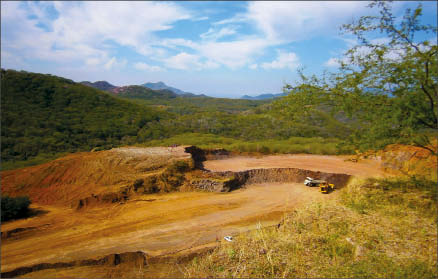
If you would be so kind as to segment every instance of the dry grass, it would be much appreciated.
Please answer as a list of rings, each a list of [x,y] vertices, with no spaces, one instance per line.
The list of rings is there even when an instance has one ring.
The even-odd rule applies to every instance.
[[[366,278],[389,277],[430,278],[438,276],[436,268],[437,262],[436,202],[427,190],[414,188],[406,189],[382,187],[386,182],[382,180],[357,181],[345,189],[340,199],[316,203],[285,216],[285,223],[280,227],[260,228],[248,234],[242,234],[230,243],[224,243],[214,251],[206,256],[194,259],[186,268],[185,277],[292,277],[296,278],[313,277],[323,278],[336,277],[355,277]]]

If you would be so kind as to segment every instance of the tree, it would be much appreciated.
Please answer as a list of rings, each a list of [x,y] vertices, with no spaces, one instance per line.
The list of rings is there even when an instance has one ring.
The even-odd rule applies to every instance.
[[[7,221],[13,219],[23,218],[28,216],[30,201],[28,197],[26,196],[12,198],[14,197],[3,196],[1,199],[1,221]]]
[[[420,21],[422,10],[421,3],[415,10],[407,9],[401,21],[397,22],[387,1],[370,3],[369,8],[379,7],[379,14],[375,16],[363,16],[357,21],[342,26],[343,31],[357,36],[358,44],[347,51],[340,61],[341,66],[339,72],[326,75],[320,78],[301,75],[301,83],[294,87],[286,85],[285,89],[290,94],[276,105],[282,108],[295,108],[294,116],[311,113],[323,107],[329,107],[332,113],[341,112],[346,115],[353,129],[350,140],[364,148],[378,148],[392,142],[399,142],[419,146],[437,154],[437,150],[430,147],[430,133],[438,133],[438,115],[437,111],[438,97],[438,66],[437,61],[438,47],[427,40],[418,40],[416,36],[420,34],[427,34],[432,38],[437,35],[437,26],[423,25]]]

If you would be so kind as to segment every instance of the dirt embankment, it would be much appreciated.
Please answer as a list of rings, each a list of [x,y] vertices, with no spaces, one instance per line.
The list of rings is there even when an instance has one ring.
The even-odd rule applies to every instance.
[[[370,157],[378,161],[380,161],[382,166],[385,171],[396,174],[421,175],[429,178],[435,180],[437,179],[438,165],[437,156],[434,156],[430,151],[423,148],[403,145],[395,144],[387,146],[383,151],[378,152]],[[430,146],[436,150],[438,147]]]
[[[77,201],[88,199],[90,203],[94,200],[113,200],[117,195],[122,201],[126,189],[132,188],[136,180],[142,179],[147,180],[148,176],[161,174],[170,165],[176,161],[184,161],[191,162],[191,154],[185,152],[185,147],[168,148],[157,147],[151,148],[128,147],[96,152],[85,152],[72,154],[45,164],[26,168],[2,172],[2,191],[4,195],[16,196],[27,195],[34,203],[50,205],[64,205],[69,206]]]
[[[1,275],[2,278],[10,278],[15,277],[42,270],[51,269],[68,268],[72,267],[87,266],[115,266],[122,265],[135,268],[144,268],[147,264],[147,259],[146,254],[140,251],[135,252],[128,252],[117,254],[111,254],[98,259],[92,259],[80,260],[68,262],[44,263],[37,264],[32,266],[24,267],[20,267],[8,272],[2,272]]]

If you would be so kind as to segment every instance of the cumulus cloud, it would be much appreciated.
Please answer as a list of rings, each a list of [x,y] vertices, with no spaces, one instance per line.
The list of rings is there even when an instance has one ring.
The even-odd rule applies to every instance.
[[[168,47],[178,49],[178,46],[190,47],[197,55],[191,55],[184,52],[168,59],[164,59],[164,60],[168,67],[176,68],[175,65],[181,69],[183,68],[180,63],[184,61],[183,65],[188,65],[190,60],[192,66],[197,64],[197,68],[215,68],[221,65],[234,69],[245,66],[252,61],[254,56],[262,53],[265,48],[271,45],[271,43],[265,39],[251,38],[243,38],[232,41],[223,42],[213,41],[207,41],[195,42],[183,39],[179,39],[165,40],[163,43]],[[201,58],[209,62],[203,63],[205,64],[199,62]]]
[[[265,69],[281,69],[288,68],[292,70],[293,70],[299,67],[300,65],[298,56],[294,53],[292,52],[286,53],[288,52],[278,51],[278,53],[277,58],[273,61],[269,63],[264,63],[260,66]]]
[[[24,57],[37,57],[43,60],[68,62],[74,60],[90,65],[95,65],[99,60],[105,68],[112,68],[115,62],[111,62],[111,48],[106,46],[107,42],[129,47],[144,55],[157,54],[162,54],[162,50],[156,49],[150,46],[154,39],[154,32],[166,30],[172,28],[172,24],[179,20],[191,18],[191,13],[173,3],[153,2],[63,2],[59,1],[38,3],[28,2],[24,3],[8,2],[2,1],[2,48],[10,50]],[[50,15],[48,7],[57,12],[57,17],[49,21]]]
[[[360,14],[368,3],[360,1],[341,1],[337,2],[333,1],[290,1],[272,2],[255,1],[249,3],[247,14],[245,16],[247,20],[254,22],[259,29],[264,33],[269,40],[284,41],[296,41],[313,37],[314,36],[331,34],[334,35],[338,32],[339,25],[351,20],[354,15]]]
[[[103,68],[107,70],[110,70],[114,68],[120,68],[125,67],[127,63],[126,59],[122,59],[120,60],[115,57],[113,57],[103,65]]]
[[[175,69],[185,70],[192,69],[197,69],[201,68],[202,64],[199,61],[199,56],[190,54],[183,52],[169,58],[165,59],[165,63],[167,67]]]

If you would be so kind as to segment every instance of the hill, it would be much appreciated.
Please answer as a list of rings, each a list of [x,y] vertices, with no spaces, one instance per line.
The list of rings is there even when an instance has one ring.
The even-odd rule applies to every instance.
[[[272,99],[282,97],[288,95],[284,93],[273,94],[269,93],[265,94],[263,94],[255,96],[251,96],[247,95],[242,96],[241,99],[256,100],[261,100]]]
[[[96,195],[102,198],[116,198],[139,179],[146,179],[157,174],[162,174],[165,168],[171,165],[173,161],[178,160],[190,161],[191,155],[185,152],[184,147],[179,147],[172,150],[165,148],[144,148],[127,147],[95,152],[80,152],[68,155],[47,163],[22,169],[12,170],[2,172],[2,192],[10,196],[16,196],[27,195],[34,202],[40,204],[55,204],[67,206],[76,205],[82,199]],[[16,186],[19,180],[19,187]]]
[[[142,106],[123,100],[118,99],[102,91],[57,76],[1,69],[1,102],[2,106],[1,115],[2,151],[1,156],[3,163],[12,161],[29,160],[38,155],[90,150],[96,147],[105,148],[129,142],[136,137],[138,131],[149,122],[159,119],[164,114],[149,107]]]
[[[162,81],[154,83],[150,82],[142,84],[141,86],[146,87],[150,89],[157,90],[163,90],[163,89],[172,91],[173,92],[180,95],[190,93],[188,94],[193,94],[191,93],[182,91],[182,90],[169,86],[167,86],[164,82],[160,82]]]
[[[137,99],[152,99],[156,98],[161,99],[171,99],[179,96],[175,93],[167,89],[157,90],[153,90],[142,86],[134,85],[126,86],[114,88],[110,92],[120,97],[126,98]]]
[[[118,87],[111,84],[106,81],[98,81],[91,83],[93,82],[85,81],[84,81],[80,83],[87,86],[88,86],[105,91],[110,91],[113,89],[117,88]]]

